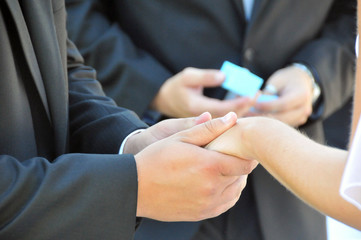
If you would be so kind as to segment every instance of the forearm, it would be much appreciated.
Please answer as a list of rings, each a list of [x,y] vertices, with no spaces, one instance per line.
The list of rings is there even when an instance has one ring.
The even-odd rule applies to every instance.
[[[347,157],[347,152],[345,151],[321,145],[311,140],[294,129],[279,121],[268,118],[253,117],[240,119],[236,125],[211,143],[207,147],[211,149],[229,154],[244,159],[253,159],[257,160],[280,182],[300,198],[318,210],[357,228],[361,229],[361,211],[340,197],[339,191],[340,183]]]
[[[312,206],[322,212],[328,215],[360,229],[361,227],[361,212],[341,197],[339,193],[340,183],[347,157],[347,152],[318,144],[300,134],[295,130],[279,122],[273,121],[267,121],[267,123],[259,123],[254,125],[266,124],[267,128],[249,128],[252,134],[245,133],[245,140],[250,142],[256,144],[253,152],[257,153],[256,157],[265,168],[279,181],[299,197]]]

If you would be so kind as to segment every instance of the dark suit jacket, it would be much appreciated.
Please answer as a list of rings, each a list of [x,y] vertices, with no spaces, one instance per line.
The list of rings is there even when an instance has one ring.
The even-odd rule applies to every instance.
[[[285,0],[256,0],[250,23],[245,22],[242,0],[215,1],[183,0],[156,1],[130,0],[115,1],[87,0],[67,0],[69,35],[78,45],[87,63],[92,64],[99,71],[99,78],[107,94],[115,99],[119,105],[135,110],[140,116],[145,113],[154,97],[165,80],[176,73],[189,66],[201,68],[219,68],[225,59],[248,68],[255,73],[266,79],[275,71],[293,62],[299,62],[308,66],[316,77],[322,89],[322,95],[309,122],[301,128],[312,138],[319,141],[323,141],[322,119],[328,116],[341,106],[352,94],[354,73],[355,1],[329,0],[321,0],[316,3],[312,0],[297,1]],[[265,239],[308,239],[325,239],[325,229],[323,217],[312,210],[289,193],[259,166],[252,175],[255,195],[261,226]],[[207,89],[205,95],[221,98],[225,92],[219,89]]]
[[[93,69],[83,66],[82,58],[72,43],[67,41],[65,3],[59,0],[37,0],[33,1],[5,0],[0,2],[0,125],[1,132],[0,147],[0,239],[131,239],[134,233],[137,192],[137,176],[134,157],[130,155],[118,155],[119,147],[124,137],[133,130],[146,127],[132,112],[116,107],[112,100],[104,96],[99,83],[94,79],[95,73]]]

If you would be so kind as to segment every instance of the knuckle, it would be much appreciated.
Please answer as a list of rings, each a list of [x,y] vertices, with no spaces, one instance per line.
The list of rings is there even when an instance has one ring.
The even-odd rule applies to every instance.
[[[214,215],[211,217],[216,217],[225,212],[231,208],[236,204],[237,200],[233,200],[235,201],[232,201],[228,203],[221,206],[220,206],[213,211],[212,215]]]
[[[173,138],[175,142],[187,143],[191,141],[192,139],[192,138],[191,134],[188,131],[182,132],[182,134],[176,134],[171,137]],[[187,154],[186,151],[185,154]]]
[[[302,125],[306,123],[306,118],[303,117],[302,119],[301,117],[298,125]]]
[[[212,212],[213,212],[215,207],[209,202],[211,201],[204,201],[200,202],[202,203],[199,207],[197,213],[196,211],[195,216],[196,220],[202,220],[213,216]]]
[[[207,202],[215,195],[216,195],[217,192],[217,188],[215,184],[211,182],[209,182],[205,184],[204,185],[201,193],[205,200],[205,202]]]
[[[255,160],[252,160],[252,171],[258,166],[259,162]]]
[[[229,165],[229,164],[224,163],[220,161],[217,165],[217,171],[221,173],[222,173],[222,175],[228,176],[232,174],[233,170],[232,167],[234,167]]]
[[[182,74],[185,78],[186,77],[193,74],[195,70],[196,69],[191,67],[187,67],[183,70]]]
[[[214,216],[213,211],[212,209],[204,209],[198,213],[196,217],[196,221],[200,221],[205,219],[210,218]]]
[[[236,204],[240,197],[240,194],[239,196],[229,203],[228,209],[229,208],[230,208],[234,206]]]
[[[300,92],[300,96],[299,97],[300,101],[303,100],[301,101],[307,102],[307,101],[309,98],[309,93],[307,91],[304,91]]]
[[[308,118],[312,113],[312,109],[313,111],[312,107],[307,107],[305,113],[305,114]]]
[[[206,128],[209,132],[213,134],[214,133],[216,133],[216,125],[214,121],[209,121],[205,123],[204,123]]]
[[[245,163],[243,167],[243,171],[244,173],[242,174],[250,174],[253,170],[255,167],[255,163],[254,165],[253,161],[251,161],[247,162],[246,165]]]
[[[299,119],[300,119],[299,122],[301,124],[305,124],[307,121],[309,117],[312,113],[312,108],[308,107],[306,109],[305,107],[303,114]]]
[[[240,180],[240,186],[238,190],[237,200],[238,199],[239,199],[244,188],[246,187],[247,183],[247,177],[242,177]]]
[[[231,188],[233,189],[228,191],[227,192],[223,197],[226,201],[227,202],[231,201],[235,199],[238,199],[240,194],[241,188],[240,183],[236,186]]]

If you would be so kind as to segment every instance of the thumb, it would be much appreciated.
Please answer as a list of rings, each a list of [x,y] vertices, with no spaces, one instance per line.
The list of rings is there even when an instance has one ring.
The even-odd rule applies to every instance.
[[[182,118],[174,119],[170,119],[164,120],[153,126],[154,130],[154,134],[158,134],[160,132],[164,132],[165,134],[162,138],[167,137],[173,134],[190,128],[208,121],[212,119],[212,117],[210,113],[209,112],[205,112],[200,115],[196,117]]]
[[[225,79],[225,74],[219,70],[210,70],[192,69],[188,69],[186,73],[185,74],[185,83],[190,87],[216,87],[221,85]]]
[[[212,117],[210,113],[209,112],[205,112],[203,113],[197,117],[196,117],[194,121],[195,125],[201,124],[208,121],[212,119]]]
[[[203,146],[207,144],[212,141],[230,128],[235,124],[237,120],[237,115],[233,112],[231,112],[226,115],[220,118],[213,119],[211,120],[195,126],[187,130],[177,133],[174,137],[180,137],[182,140],[184,142],[200,146]]]

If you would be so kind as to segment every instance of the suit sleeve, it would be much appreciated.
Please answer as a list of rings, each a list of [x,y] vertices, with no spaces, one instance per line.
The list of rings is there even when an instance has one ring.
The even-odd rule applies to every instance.
[[[96,73],[94,69],[83,65],[83,59],[72,42],[68,41],[69,100],[70,143],[71,152],[102,153],[118,153],[122,140],[132,132],[138,129],[148,127],[138,117],[134,112],[117,106],[115,102],[110,98],[104,95],[101,85],[95,78]]]
[[[321,98],[314,109],[313,118],[321,117],[326,118],[344,104],[353,94],[354,82],[355,41],[356,17],[356,1],[335,1],[331,9],[323,28],[318,37],[302,47],[292,59],[293,62],[299,62],[308,66],[313,73],[322,90]]]
[[[94,78],[94,70],[81,65],[81,58],[74,47],[69,41],[68,56],[69,75],[70,141],[74,145],[71,150],[75,153],[58,156],[54,161],[39,157],[23,160],[16,159],[12,156],[0,155],[0,239],[133,239],[136,221],[137,189],[137,173],[135,161],[133,155],[101,154],[96,153],[116,153],[123,137],[134,129],[146,127],[135,115],[127,110],[116,107],[113,101],[103,95],[100,86]]]
[[[68,15],[68,33],[71,40],[76,44],[85,60],[86,64],[94,67],[98,73],[98,78],[102,85],[106,94],[114,99],[118,105],[134,110],[141,117],[149,106],[165,80],[172,76],[168,69],[161,63],[147,52],[136,46],[118,24],[110,19],[112,14],[112,1],[90,0],[67,0],[66,4]]]

